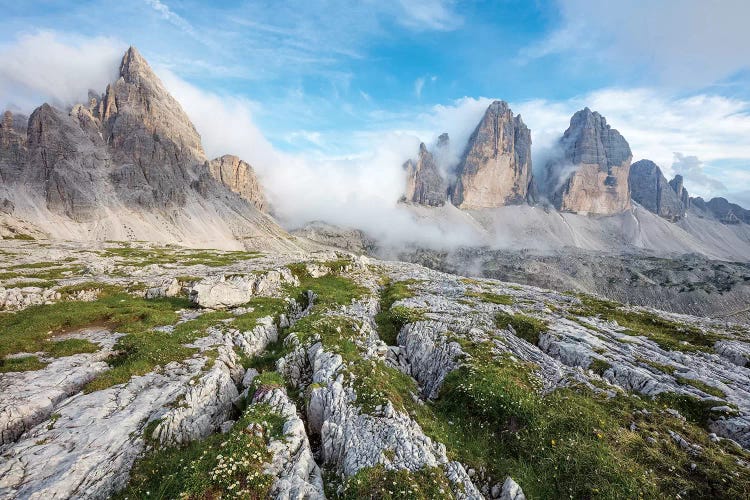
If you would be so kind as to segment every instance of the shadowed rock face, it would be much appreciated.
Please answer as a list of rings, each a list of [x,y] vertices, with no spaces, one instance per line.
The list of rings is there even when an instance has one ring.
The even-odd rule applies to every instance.
[[[750,211],[721,197],[713,198],[707,202],[700,197],[691,198],[692,206],[707,216],[715,218],[724,224],[739,224],[741,223],[750,224]]]
[[[417,161],[408,160],[403,166],[407,173],[407,185],[404,197],[405,201],[432,206],[441,206],[445,204],[447,197],[447,190],[446,183],[439,171],[433,156],[427,149],[424,143],[421,143]],[[447,139],[447,134],[442,134],[437,145],[438,149],[443,148]]]
[[[522,203],[526,201],[532,173],[531,156],[531,140],[530,131],[519,115],[515,117],[505,101],[495,101],[490,106],[470,138],[462,159],[457,168],[457,180],[452,192],[452,203],[460,208],[467,209],[493,208],[510,204]]]
[[[233,155],[225,155],[209,162],[208,167],[211,174],[214,178],[222,183],[232,191],[238,194],[251,203],[259,210],[266,212],[268,211],[268,204],[260,184],[253,168],[248,163]]]
[[[685,211],[691,207],[690,198],[688,192],[684,186],[683,176],[678,174],[673,179],[669,181],[669,185],[677,195],[681,202]]]
[[[628,144],[618,131],[608,125],[605,118],[598,113],[586,108],[573,115],[568,128],[560,141],[563,156],[547,164],[548,176],[548,189],[550,197],[558,209],[565,211],[607,215],[622,212],[631,207],[628,179],[632,154]]]
[[[648,210],[670,221],[676,221],[682,218],[685,214],[686,209],[677,193],[669,184],[658,166],[650,160],[641,160],[631,165],[629,176],[629,180],[632,199]]]

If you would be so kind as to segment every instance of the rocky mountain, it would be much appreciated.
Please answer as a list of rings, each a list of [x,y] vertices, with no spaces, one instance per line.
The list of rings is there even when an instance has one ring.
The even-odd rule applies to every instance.
[[[470,138],[461,160],[456,168],[456,184],[451,190],[453,204],[462,209],[482,209],[526,202],[532,175],[530,130],[523,122],[520,115],[514,116],[507,103],[503,101],[494,101],[488,108]]]
[[[584,294],[572,294],[487,279],[468,279],[401,262],[389,262],[328,252],[301,256],[200,250],[139,244],[90,243],[84,250],[74,243],[2,242],[1,267],[15,269],[15,276],[0,276],[0,300],[17,310],[0,315],[0,498],[237,498],[310,499],[337,498],[423,498],[515,500],[527,498],[743,498],[750,487],[750,331],[746,326],[619,304]]]
[[[548,195],[558,209],[564,211],[604,215],[620,213],[630,208],[629,172],[632,155],[629,145],[619,132],[608,125],[605,118],[598,113],[586,108],[575,113],[571,119],[569,128],[565,131],[559,143],[561,155],[548,163],[546,187]]]
[[[258,181],[249,165],[233,157],[224,157],[208,163],[198,133],[180,105],[168,92],[138,51],[131,47],[122,58],[118,79],[99,96],[92,92],[88,103],[76,105],[67,111],[45,104],[34,110],[25,126],[21,117],[5,112],[0,130],[0,200],[7,199],[17,228],[26,223],[54,238],[85,240],[100,239],[135,239],[227,248],[257,247],[295,250],[299,246],[270,218],[261,212],[267,205]]]
[[[698,197],[689,199],[691,204],[700,215],[714,218],[725,224],[750,224],[750,211],[721,197],[713,198],[706,202],[702,198]]]
[[[688,207],[682,202],[687,197],[687,193],[682,186],[681,179],[674,179],[670,184],[663,175],[660,168],[653,162],[649,160],[641,160],[631,165],[629,176],[630,191],[632,199],[650,211],[670,221],[676,221],[684,217]]]
[[[404,197],[404,201],[430,206],[443,206],[447,199],[447,189],[446,182],[440,171],[432,154],[427,149],[424,143],[421,142],[417,160],[408,160],[403,166],[407,176],[407,183]],[[447,140],[447,134],[443,134],[436,148],[443,149]]]
[[[214,178],[221,182],[231,190],[250,202],[259,210],[264,212],[268,212],[269,206],[262,188],[254,170],[248,163],[236,156],[232,155],[225,155],[209,162],[208,167],[209,171]]]

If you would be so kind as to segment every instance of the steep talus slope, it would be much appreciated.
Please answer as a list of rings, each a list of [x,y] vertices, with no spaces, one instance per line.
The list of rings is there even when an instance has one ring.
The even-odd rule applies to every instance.
[[[292,238],[264,213],[267,204],[252,168],[241,160],[226,156],[209,164],[202,147],[200,136],[179,104],[168,92],[138,51],[131,47],[122,58],[118,79],[108,86],[103,96],[91,95],[90,102],[65,111],[44,104],[33,112],[24,131],[16,117],[5,114],[0,132],[0,201],[8,199],[6,218],[15,220],[4,225],[18,229],[28,223],[55,239],[92,240],[141,240],[230,249],[253,248],[267,250],[298,251],[307,244]]]
[[[27,296],[46,291],[51,304],[34,306],[0,317],[0,384],[2,388],[0,498],[103,497],[120,490],[119,496],[278,498],[491,498],[744,497],[750,489],[750,367],[750,330],[734,324],[626,307],[598,299],[483,279],[466,279],[411,264],[324,253],[301,262],[290,256],[106,244],[81,252],[64,243],[41,247],[17,241],[3,246],[2,260],[20,263],[3,279],[4,291],[23,281],[37,280],[37,288],[20,287]]]

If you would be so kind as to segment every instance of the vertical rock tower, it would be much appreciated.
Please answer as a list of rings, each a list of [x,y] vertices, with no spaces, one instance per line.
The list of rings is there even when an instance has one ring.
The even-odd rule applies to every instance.
[[[452,203],[462,209],[493,208],[511,204],[518,204],[526,201],[532,174],[530,129],[523,123],[520,115],[514,116],[507,103],[503,101],[494,101],[489,107],[470,138],[462,158],[456,169],[457,179],[452,192]]]
[[[447,189],[445,180],[440,173],[433,156],[427,149],[424,143],[421,143],[417,160],[408,160],[403,166],[407,173],[407,184],[404,199],[407,201],[419,204],[431,206],[441,206],[445,204],[447,197]],[[437,148],[441,149],[441,143],[439,142]]]
[[[605,118],[598,113],[586,108],[575,113],[571,119],[570,124],[560,141],[563,156],[547,164],[547,191],[558,210],[606,215],[614,214],[628,210],[631,206],[628,180],[632,155],[629,145],[619,132],[608,125]]]
[[[684,217],[686,209],[678,194],[668,182],[661,170],[655,163],[649,160],[641,160],[632,164],[629,173],[629,180],[632,199],[648,210],[670,221],[676,221]]]

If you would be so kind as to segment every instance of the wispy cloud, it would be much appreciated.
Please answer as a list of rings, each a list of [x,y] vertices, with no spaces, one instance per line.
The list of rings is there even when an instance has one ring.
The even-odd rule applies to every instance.
[[[596,0],[557,0],[562,20],[559,26],[539,41],[521,50],[518,58],[522,62],[552,55],[565,56],[569,61],[583,65],[600,64],[615,72],[632,80],[641,77],[654,78],[661,82],[676,86],[697,88],[716,82],[750,66],[750,53],[746,49],[750,44],[750,32],[746,28],[746,22],[750,15],[750,3],[745,0],[726,0],[709,4],[702,0],[666,0],[658,2],[639,0],[624,2],[603,2]]]
[[[416,29],[425,31],[432,30],[447,31],[455,29],[462,25],[463,19],[455,9],[455,2],[443,0],[399,0],[399,4],[404,14],[398,18],[403,25]]]

